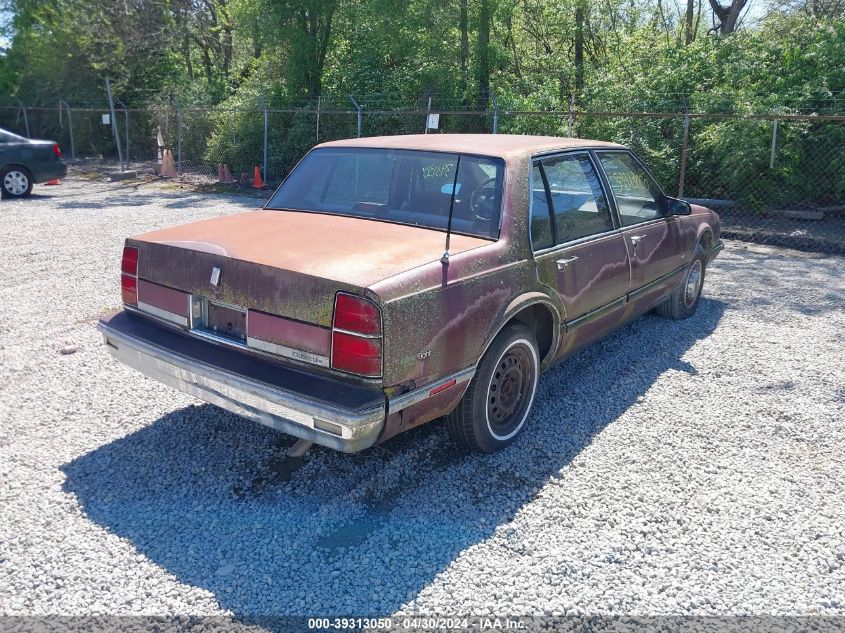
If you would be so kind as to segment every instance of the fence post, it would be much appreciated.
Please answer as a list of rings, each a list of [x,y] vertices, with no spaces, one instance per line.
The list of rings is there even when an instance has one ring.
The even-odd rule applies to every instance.
[[[349,99],[353,104],[356,109],[357,113],[357,137],[360,138],[362,133],[362,111],[361,107],[355,99],[349,94]]]
[[[122,171],[124,168],[123,155],[117,125],[114,104],[113,98],[110,85],[110,80],[106,76],[105,81],[109,103],[110,116],[112,129],[117,151],[120,164]]]
[[[428,134],[429,116],[431,109],[432,97],[429,95],[427,103],[427,111],[425,119],[424,130],[424,134]]]
[[[267,178],[268,145],[268,110],[265,103],[263,110],[263,127],[264,131],[263,140],[263,163],[262,168],[264,181],[266,182]]]
[[[689,133],[690,117],[685,105],[683,135],[680,170],[678,190],[678,197],[682,198],[684,194],[685,174],[687,162],[688,143]]]
[[[499,111],[497,99],[495,93],[491,94],[491,98],[493,106],[493,112],[492,133],[497,135],[498,129],[498,123]]]
[[[776,149],[777,145],[778,124],[778,120],[774,118],[773,122],[772,133],[771,145],[770,158],[770,169],[773,169],[775,164]]]
[[[69,131],[71,151],[71,159],[75,161],[75,142],[73,129],[72,116],[71,110],[69,104],[65,101],[61,100],[60,103],[60,109],[63,103],[67,110],[68,118]]]
[[[319,143],[320,116],[321,114],[321,98],[318,94],[317,104],[316,121],[316,143],[320,144]]]
[[[26,137],[30,139],[30,134],[26,109],[22,102],[18,99],[15,100],[19,103],[18,118],[21,112],[23,113],[24,123],[25,123]],[[16,123],[17,126],[17,120]]]
[[[129,132],[129,116],[128,109],[122,101],[118,101],[118,103],[122,108],[124,113],[125,141],[125,156],[126,168],[128,169],[130,165],[130,155]]]
[[[177,110],[177,172],[182,174],[182,136],[183,116],[181,106]]]

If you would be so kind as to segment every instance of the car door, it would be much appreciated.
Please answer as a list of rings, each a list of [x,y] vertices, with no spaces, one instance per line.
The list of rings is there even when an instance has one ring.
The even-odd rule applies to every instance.
[[[665,212],[665,196],[651,175],[634,155],[627,150],[595,151],[609,188],[628,249],[631,269],[631,286],[629,314],[647,309],[674,288],[683,265],[683,251],[678,218]]]
[[[531,183],[531,242],[540,283],[556,291],[565,309],[564,322],[566,331],[558,351],[559,356],[572,351],[616,326],[620,321],[630,280],[627,248],[612,213],[595,164],[588,151],[580,151],[542,157],[533,161]]]

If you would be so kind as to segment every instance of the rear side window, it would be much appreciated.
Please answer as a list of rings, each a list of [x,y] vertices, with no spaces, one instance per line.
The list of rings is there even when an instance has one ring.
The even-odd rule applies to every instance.
[[[538,162],[533,165],[532,182],[531,216],[530,221],[531,241],[534,251],[550,247],[554,244],[550,211],[547,194],[540,165]]]
[[[543,186],[543,181],[536,176],[541,169],[548,186],[548,195],[552,205],[550,217],[555,244],[560,244],[613,230],[614,227],[608,204],[595,169],[587,154],[568,154],[543,160],[534,164],[534,189],[532,203],[532,237],[533,239],[535,222],[539,228],[541,222],[533,216],[542,214],[542,204],[538,204],[539,196],[536,189]],[[535,241],[535,250],[542,247]]]

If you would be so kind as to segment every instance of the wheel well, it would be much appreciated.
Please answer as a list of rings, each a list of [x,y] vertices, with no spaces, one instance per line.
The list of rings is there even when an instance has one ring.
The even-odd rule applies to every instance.
[[[712,232],[708,229],[703,232],[701,238],[699,240],[706,252],[710,251],[713,245],[713,236]]]
[[[545,359],[552,350],[552,346],[555,340],[554,333],[555,320],[550,308],[542,304],[534,304],[525,308],[512,317],[508,323],[518,322],[528,327],[534,334],[537,341],[539,354],[541,361]]]
[[[14,163],[10,163],[0,167],[0,172],[5,172],[5,171],[14,169],[16,170],[25,172],[30,178],[32,177],[31,172],[26,166],[20,164]]]

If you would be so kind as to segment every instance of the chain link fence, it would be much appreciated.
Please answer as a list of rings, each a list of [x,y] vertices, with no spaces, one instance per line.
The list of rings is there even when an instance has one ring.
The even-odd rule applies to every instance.
[[[743,115],[672,112],[646,112],[520,111],[500,108],[494,99],[487,111],[456,107],[440,109],[430,102],[410,109],[381,104],[372,106],[352,96],[345,101],[317,102],[302,107],[245,109],[203,108],[115,109],[113,121],[108,108],[72,107],[63,102],[55,107],[0,106],[0,127],[29,137],[56,140],[71,161],[100,160],[117,165],[120,153],[123,169],[154,170],[162,147],[171,150],[179,174],[216,182],[224,164],[237,181],[251,184],[256,167],[269,186],[277,185],[309,148],[319,142],[358,136],[456,132],[534,134],[601,139],[625,143],[650,165],[666,192],[716,209],[722,217],[724,237],[831,253],[845,253],[845,115]]]

